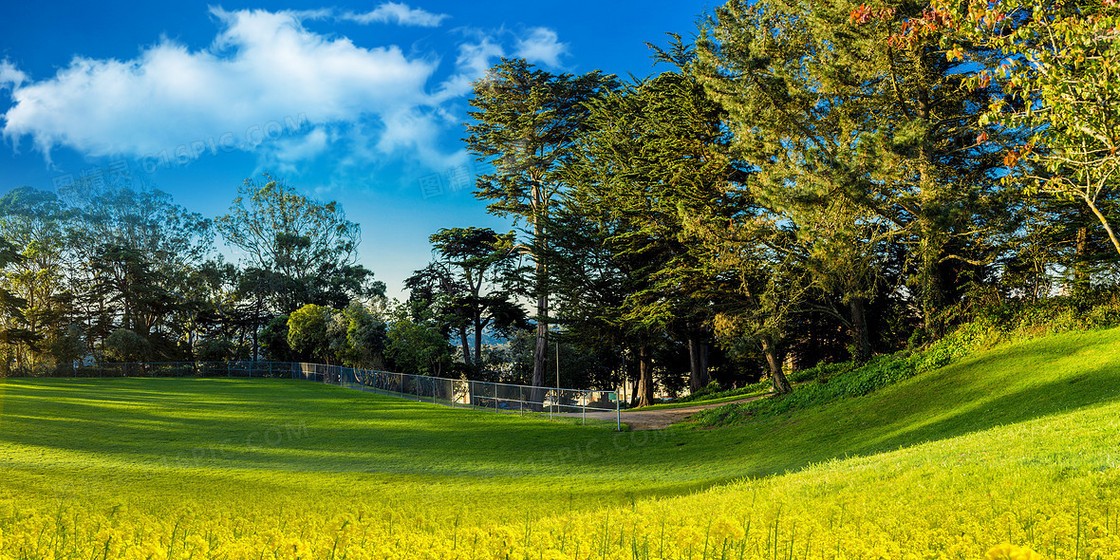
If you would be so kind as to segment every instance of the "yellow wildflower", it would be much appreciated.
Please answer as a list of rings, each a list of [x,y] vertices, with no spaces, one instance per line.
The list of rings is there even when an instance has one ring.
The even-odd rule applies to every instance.
[[[1043,560],[1043,557],[1029,548],[1016,546],[1008,543],[1004,543],[989,550],[986,555],[986,560]]]

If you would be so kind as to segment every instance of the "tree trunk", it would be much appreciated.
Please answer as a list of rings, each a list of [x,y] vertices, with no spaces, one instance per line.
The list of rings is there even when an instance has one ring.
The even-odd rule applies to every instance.
[[[781,394],[791,393],[792,389],[782,370],[781,360],[777,353],[775,346],[768,337],[763,336],[760,341],[763,353],[766,359],[772,381],[772,389],[774,393]]]
[[[643,344],[640,348],[639,357],[639,379],[637,391],[637,398],[636,407],[648,406],[653,404],[654,392],[652,373],[652,353],[648,345]]]
[[[548,328],[545,315],[547,314],[547,297],[540,296],[537,303],[538,313],[536,342],[534,356],[534,367],[532,385],[538,387],[543,387],[545,384],[547,369],[547,349]],[[540,392],[543,398],[543,392]]]
[[[923,141],[918,154],[918,165],[921,206],[918,211],[920,263],[920,276],[923,320],[927,332],[936,338],[943,334],[941,311],[943,297],[938,270],[939,261],[942,247],[941,228],[937,223],[936,217],[941,211],[940,187],[935,174],[935,163],[929,142]],[[917,116],[926,122],[931,122],[932,107],[929,90],[922,86],[916,94]],[[923,75],[928,71],[928,61],[923,57],[921,67]]]
[[[261,308],[263,303],[258,295],[256,302],[255,314],[251,323],[252,333],[252,360],[256,362],[259,358],[259,346],[258,333],[260,329],[261,315]]]
[[[476,320],[475,324],[474,351],[474,359],[477,365],[481,367],[483,362],[482,357],[482,349],[483,327],[480,321]]]
[[[459,328],[460,340],[462,349],[464,364],[469,367],[472,365],[471,352],[468,340],[467,329],[466,325]]]
[[[690,378],[689,383],[690,391],[694,393],[702,389],[709,383],[708,366],[708,344],[702,341],[695,335],[690,335],[688,340],[690,359]]]
[[[920,244],[921,256],[920,273],[923,321],[926,330],[933,338],[938,338],[943,334],[941,313],[941,305],[943,301],[938,270],[938,250],[930,236],[934,235],[926,223],[932,221],[927,218],[921,218],[923,239]]]
[[[1099,209],[1092,199],[1088,197],[1085,197],[1085,201],[1090,209],[1097,218],[1105,230],[1113,246],[1119,255],[1120,253],[1120,241],[1112,229],[1107,219]]]
[[[1078,296],[1086,293],[1087,289],[1091,282],[1087,264],[1088,250],[1088,227],[1084,225],[1077,228],[1075,247],[1074,278],[1074,284],[1072,292]],[[1035,300],[1039,299],[1038,290],[1035,290]]]
[[[853,359],[858,363],[865,363],[871,356],[872,351],[869,330],[866,322],[865,309],[866,302],[861,298],[852,297],[849,302],[849,307],[851,315],[851,321],[854,352]]]
[[[537,337],[534,358],[534,367],[532,385],[541,388],[545,383],[547,357],[548,315],[547,271],[544,260],[544,252],[546,240],[546,234],[544,220],[548,212],[541,185],[534,185],[532,195],[534,210],[534,245],[536,305],[537,321]],[[544,392],[539,390],[532,400],[536,402],[543,402]]]

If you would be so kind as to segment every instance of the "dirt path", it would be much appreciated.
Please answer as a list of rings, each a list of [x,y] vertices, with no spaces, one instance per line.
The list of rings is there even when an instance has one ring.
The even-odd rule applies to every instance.
[[[770,395],[769,393],[731,401],[676,408],[645,410],[639,409],[629,410],[621,412],[621,423],[627,425],[633,430],[651,430],[662,429],[679,422],[700,411],[726,405],[750,402]],[[595,412],[586,414],[587,418],[611,421],[616,419],[616,412]],[[559,416],[581,417],[581,413],[564,413]]]

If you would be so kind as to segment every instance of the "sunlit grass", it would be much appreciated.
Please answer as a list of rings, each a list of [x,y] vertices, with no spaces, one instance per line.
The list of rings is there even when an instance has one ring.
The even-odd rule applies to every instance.
[[[730,429],[616,433],[607,426],[585,427],[421,403],[310,383],[278,380],[209,380],[195,379],[9,380],[0,385],[0,558],[916,558],[980,558],[1001,543],[1030,548],[1048,558],[1120,558],[1117,462],[1120,458],[1120,357],[1114,356],[1120,330],[1071,334],[993,349],[869,396],[785,414],[754,418]]]

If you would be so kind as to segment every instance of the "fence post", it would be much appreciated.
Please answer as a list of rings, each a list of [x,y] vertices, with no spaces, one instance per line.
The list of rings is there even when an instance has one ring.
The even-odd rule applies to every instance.
[[[616,391],[615,395],[616,407],[616,431],[621,431],[620,412],[620,398],[618,393]]]

